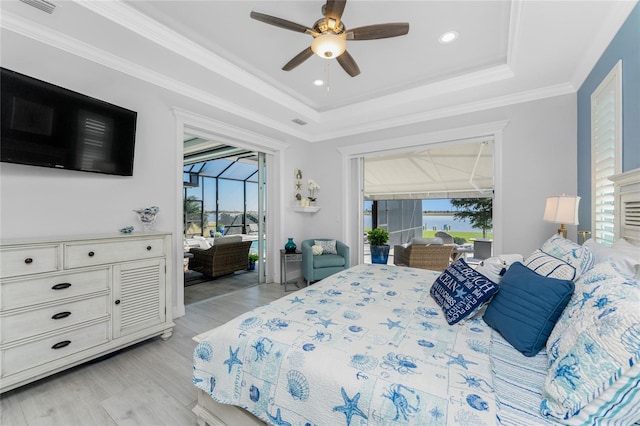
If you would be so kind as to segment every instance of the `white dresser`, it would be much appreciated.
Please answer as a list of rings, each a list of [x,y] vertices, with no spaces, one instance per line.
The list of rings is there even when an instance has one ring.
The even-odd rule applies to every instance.
[[[171,315],[171,288],[166,277],[171,277],[171,233],[134,233],[127,235],[116,234],[91,237],[3,243],[0,249],[0,391],[3,392],[157,335],[165,339],[171,336],[173,325]]]

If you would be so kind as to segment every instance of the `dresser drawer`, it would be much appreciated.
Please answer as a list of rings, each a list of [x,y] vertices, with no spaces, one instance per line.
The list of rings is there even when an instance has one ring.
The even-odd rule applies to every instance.
[[[75,301],[5,316],[1,320],[1,332],[0,343],[9,342],[48,332],[53,332],[62,328],[105,317],[109,314],[110,300],[110,295],[105,295],[83,300]]]
[[[44,338],[40,340],[9,348],[3,349],[3,363],[2,375],[3,377],[20,372],[39,365],[69,356],[76,353],[108,342],[109,336],[110,322],[106,321],[101,323],[96,324],[72,331]]]
[[[103,268],[94,270],[71,273],[63,273],[31,278],[17,278],[0,282],[0,308],[4,311],[21,307],[54,301],[110,289],[110,268]]]
[[[77,268],[89,266],[121,262],[135,260],[146,259],[164,256],[164,238],[160,238],[135,239],[123,241],[99,241],[87,243],[66,243],[64,249],[64,268]]]
[[[23,246],[15,247],[8,246],[0,249],[0,277],[5,278],[29,274],[35,274],[60,270],[60,244],[54,245],[35,245],[28,247]]]

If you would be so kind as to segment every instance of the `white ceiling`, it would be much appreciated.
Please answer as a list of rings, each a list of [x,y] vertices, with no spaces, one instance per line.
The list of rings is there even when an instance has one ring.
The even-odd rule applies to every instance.
[[[575,92],[632,9],[636,1],[595,0],[549,1],[518,0],[486,1],[381,1],[349,0],[342,17],[347,28],[389,22],[408,22],[411,28],[406,36],[372,41],[348,41],[347,48],[362,70],[360,75],[351,79],[334,61],[313,57],[290,72],[281,71],[282,66],[311,43],[311,36],[282,29],[249,18],[253,10],[310,26],[321,17],[322,0],[288,1],[69,1],[51,0],[58,6],[51,16],[18,1],[2,1],[2,29],[38,40],[126,73],[208,105],[238,127],[285,141],[320,141],[348,136],[355,141],[365,133],[387,128],[398,128],[431,119],[551,96]],[[438,44],[438,37],[447,30],[457,30],[460,39],[449,45]],[[330,90],[312,85],[314,79],[325,79],[328,73]],[[292,121],[296,118],[309,124],[301,126]]]

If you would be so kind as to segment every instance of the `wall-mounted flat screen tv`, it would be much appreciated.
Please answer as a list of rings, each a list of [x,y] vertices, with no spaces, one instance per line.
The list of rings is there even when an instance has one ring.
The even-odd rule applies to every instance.
[[[128,176],[133,174],[134,153],[137,113],[133,111],[50,84],[4,68],[0,68],[1,117],[0,140],[0,156],[2,162]]]

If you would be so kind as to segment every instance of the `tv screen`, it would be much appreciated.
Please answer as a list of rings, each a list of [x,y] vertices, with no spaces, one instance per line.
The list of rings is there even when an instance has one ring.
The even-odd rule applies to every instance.
[[[133,111],[53,85],[4,68],[0,68],[1,116],[0,141],[0,157],[3,162],[127,176],[133,175],[134,151],[137,113]]]

